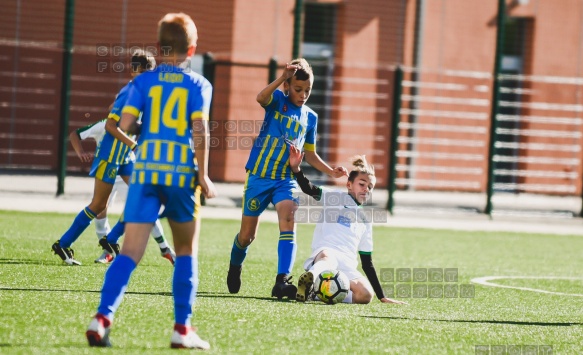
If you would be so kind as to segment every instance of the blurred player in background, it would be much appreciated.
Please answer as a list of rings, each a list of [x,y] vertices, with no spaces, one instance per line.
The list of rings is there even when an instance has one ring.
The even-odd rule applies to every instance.
[[[118,175],[128,184],[133,167],[131,159],[130,149],[110,133],[112,125],[117,131],[117,123],[129,91],[132,85],[132,80],[120,90],[116,97],[105,124],[106,131],[98,147],[89,175],[94,177],[94,190],[92,201],[77,215],[69,229],[52,246],[53,252],[61,258],[67,265],[80,265],[81,263],[75,259],[73,250],[71,246],[85,230],[99,213],[106,209],[108,200]],[[141,51],[132,56],[132,68],[131,75],[134,77],[154,66],[155,61],[151,54]]]
[[[192,309],[198,286],[198,241],[200,230],[199,208],[201,191],[208,198],[214,197],[217,191],[208,176],[208,118],[212,94],[212,86],[204,77],[189,70],[181,69],[196,49],[197,31],[192,18],[182,13],[169,13],[158,23],[158,35],[161,63],[156,69],[145,73],[136,78],[125,106],[119,128],[119,133],[135,131],[138,118],[142,113],[139,146],[124,213],[126,224],[126,235],[121,251],[106,272],[97,313],[89,325],[86,335],[90,346],[110,346],[109,333],[114,314],[122,299],[132,274],[143,256],[148,242],[148,234],[157,218],[161,205],[165,206],[162,216],[167,217],[173,235],[176,257],[172,286],[175,323],[171,341],[171,348],[188,348],[209,349],[209,343],[201,339],[191,325]],[[129,147],[135,147],[137,143],[126,135],[122,141]],[[195,153],[198,164],[194,160]]]
[[[315,277],[325,270],[338,270],[344,273],[350,281],[350,290],[343,303],[351,303],[366,304],[371,302],[374,293],[382,303],[407,304],[385,296],[372,261],[373,242],[372,237],[372,222],[370,217],[362,213],[362,207],[372,191],[376,182],[374,168],[367,163],[364,156],[356,156],[353,160],[353,168],[348,177],[346,192],[324,190],[319,186],[313,185],[304,175],[299,166],[302,160],[302,153],[298,148],[292,145],[290,149],[289,164],[302,191],[317,200],[323,202],[322,211],[323,221],[318,222],[314,232],[312,244],[312,253],[303,266],[306,272],[302,274],[298,280],[298,290],[296,296],[296,301],[303,302],[313,297],[313,282]],[[357,252],[360,256],[361,264],[367,279],[357,270]],[[334,194],[333,198],[326,198],[326,194]],[[334,216],[334,221],[328,218]]]
[[[299,58],[287,64],[281,76],[264,88],[257,96],[256,100],[266,110],[262,129],[253,146],[246,166],[247,174],[242,202],[243,210],[240,231],[235,237],[232,247],[227,283],[230,293],[238,293],[241,285],[241,272],[248,248],[257,235],[259,217],[269,204],[273,203],[278,215],[280,233],[278,244],[278,263],[276,280],[272,290],[272,297],[294,299],[297,289],[290,281],[297,248],[294,218],[294,212],[298,205],[292,194],[297,187],[288,162],[288,144],[293,144],[306,151],[306,161],[319,171],[335,178],[348,175],[344,167],[332,168],[322,160],[316,152],[317,114],[305,105],[310,95],[314,78],[312,68],[305,59]],[[285,93],[277,89],[283,83]]]
[[[88,163],[93,161],[94,153],[86,152],[83,147],[81,141],[91,138],[95,140],[97,150],[106,132],[105,129],[105,125],[106,119],[104,119],[80,128],[70,133],[69,138],[70,142],[81,162]],[[124,182],[118,175],[115,182],[105,209],[94,218],[97,237],[98,240],[107,235],[111,230],[107,217],[107,206],[109,206],[115,198],[119,184]]]
[[[124,231],[124,224],[120,219],[112,231],[107,218],[107,208],[115,198],[119,185],[125,183],[119,174],[116,179],[104,210],[98,214],[94,220],[95,224],[97,237],[100,245],[104,244],[108,247],[103,247],[103,253],[94,261],[97,263],[108,263],[112,261],[116,255],[115,250],[119,251],[119,247],[117,243]],[[81,141],[91,138],[95,140],[97,146],[96,150],[98,151],[101,142],[106,133],[105,127],[107,118],[94,123],[80,128],[70,133],[69,138],[72,145],[77,155],[82,162],[91,162],[95,154],[84,151]],[[175,254],[173,250],[168,244],[163,234],[163,227],[158,219],[151,231],[151,234],[158,244],[162,256],[174,264]],[[140,59],[139,53],[134,59],[137,61]],[[110,110],[114,107],[112,103]]]

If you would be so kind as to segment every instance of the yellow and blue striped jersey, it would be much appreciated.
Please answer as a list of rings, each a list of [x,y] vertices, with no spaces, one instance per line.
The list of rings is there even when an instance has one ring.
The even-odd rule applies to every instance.
[[[96,151],[96,158],[112,163],[120,164],[127,164],[129,161],[129,155],[130,147],[113,137],[110,133],[106,131],[104,136]],[[132,86],[132,81],[131,81],[123,87],[117,95],[111,111],[107,117],[115,120],[119,123],[122,109],[127,99],[130,90]]]
[[[134,83],[122,112],[127,112],[137,116],[142,113],[140,134],[138,142],[138,151],[131,180],[132,183],[185,187],[194,187],[196,175],[192,137],[192,124],[194,120],[203,119],[208,121],[212,91],[212,85],[202,76],[193,72],[188,72],[178,67],[162,64],[155,69],[141,74],[134,79]]]
[[[282,91],[276,90],[272,95],[270,101],[264,108],[266,112],[262,128],[251,150],[249,158],[245,168],[252,174],[265,178],[278,179],[292,179],[292,172],[289,166],[289,144],[294,144],[299,148],[308,151],[315,151],[315,147],[317,128],[317,114],[311,109],[304,105],[300,107],[294,105]]]

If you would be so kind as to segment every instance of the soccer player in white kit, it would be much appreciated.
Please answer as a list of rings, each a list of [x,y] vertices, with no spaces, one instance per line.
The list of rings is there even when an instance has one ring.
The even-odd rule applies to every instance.
[[[305,177],[299,167],[302,160],[302,154],[296,146],[290,144],[290,166],[299,185],[303,192],[322,202],[322,220],[317,223],[313,237],[311,255],[304,264],[305,273],[299,277],[296,301],[305,302],[313,292],[313,282],[315,277],[325,270],[338,270],[344,273],[350,281],[350,290],[343,302],[350,303],[367,304],[371,302],[374,294],[382,303],[404,304],[408,303],[385,297],[371,258],[373,248],[371,216],[367,217],[363,211],[362,206],[366,201],[376,182],[374,168],[367,163],[364,155],[353,158],[353,169],[349,175],[347,183],[347,192],[327,190],[313,184]],[[357,269],[357,252],[360,256],[363,271],[367,275],[366,279]]]

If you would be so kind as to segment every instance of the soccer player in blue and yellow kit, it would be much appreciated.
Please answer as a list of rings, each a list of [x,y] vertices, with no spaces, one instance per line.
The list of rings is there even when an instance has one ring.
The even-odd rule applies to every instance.
[[[97,313],[89,325],[86,335],[90,346],[109,346],[109,331],[114,314],[122,299],[132,273],[143,256],[148,242],[148,235],[157,217],[161,205],[165,206],[162,216],[167,217],[173,236],[176,256],[172,287],[175,310],[175,323],[171,343],[172,348],[192,348],[209,349],[208,342],[201,340],[191,325],[192,308],[198,285],[198,239],[200,228],[199,209],[201,191],[208,199],[216,196],[216,190],[207,173],[208,163],[208,117],[213,87],[203,76],[180,68],[196,50],[197,30],[191,18],[183,13],[172,13],[164,16],[158,25],[158,36],[162,63],[154,70],[147,72],[136,78],[123,111],[119,130],[134,132],[138,117],[142,112],[141,127],[135,166],[132,175],[124,214],[126,223],[126,236],[120,253],[106,272]],[[125,138],[124,143],[130,146],[137,143]]]
[[[131,81],[120,90],[113,104],[105,124],[106,132],[98,147],[89,175],[94,177],[94,191],[91,203],[80,211],[69,228],[58,241],[52,245],[53,252],[61,258],[67,265],[81,265],[74,257],[74,252],[71,246],[91,223],[96,216],[105,210],[117,176],[121,176],[124,181],[128,184],[133,165],[129,147],[123,143],[110,132],[117,129],[117,123],[133,81]],[[132,56],[132,67],[131,76],[135,77],[155,65],[155,61],[151,54],[141,50]]]
[[[278,245],[278,267],[275,285],[272,290],[272,297],[295,299],[297,289],[290,281],[290,274],[294,264],[296,252],[294,212],[297,208],[297,202],[293,195],[297,185],[289,165],[289,145],[294,145],[305,151],[305,160],[317,170],[336,178],[348,175],[347,170],[343,167],[332,168],[322,160],[316,152],[317,114],[305,105],[310,95],[314,77],[311,67],[305,59],[299,58],[287,64],[282,75],[262,90],[257,96],[257,101],[266,110],[262,129],[253,146],[246,166],[247,174],[243,197],[243,213],[240,230],[233,243],[227,281],[229,293],[238,293],[241,285],[241,277],[242,266],[249,246],[256,237],[259,217],[269,204],[273,203],[278,215],[280,233]],[[276,89],[283,84],[285,93]]]

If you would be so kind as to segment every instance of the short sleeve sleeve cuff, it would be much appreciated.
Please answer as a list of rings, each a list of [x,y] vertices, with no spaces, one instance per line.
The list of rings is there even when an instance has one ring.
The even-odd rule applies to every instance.
[[[135,107],[127,105],[126,107],[125,105],[122,111],[122,115],[124,113],[126,113],[130,114],[136,117],[139,117],[140,111]],[[119,116],[117,120],[118,122],[119,120]]]
[[[202,120],[207,121],[209,120],[209,116],[203,112],[201,111],[196,111],[191,114],[191,120]]]
[[[316,147],[315,144],[305,143],[304,146],[304,150],[307,151],[315,152],[316,151]]]

